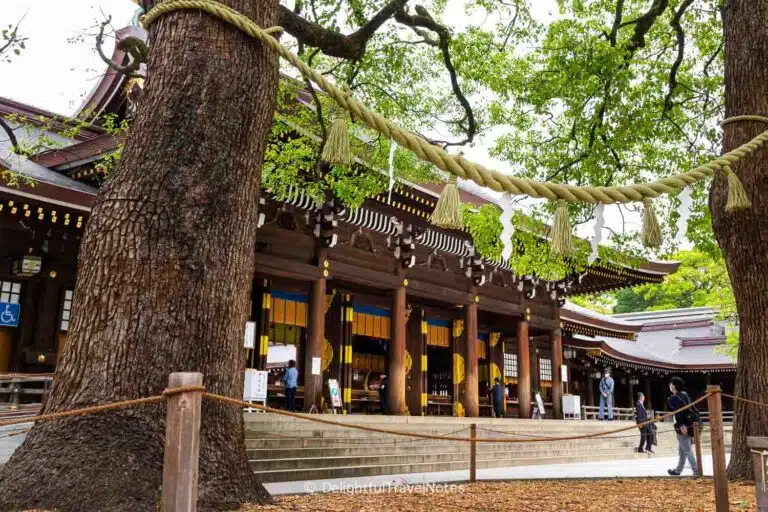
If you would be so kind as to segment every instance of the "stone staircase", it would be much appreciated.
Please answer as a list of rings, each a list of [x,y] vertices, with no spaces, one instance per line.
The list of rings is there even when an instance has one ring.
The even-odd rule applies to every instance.
[[[469,469],[469,443],[435,439],[420,439],[322,424],[269,414],[250,413],[245,415],[247,448],[252,467],[264,482],[296,481],[394,474],[465,470]],[[478,437],[528,439],[532,437],[555,437],[598,433],[633,425],[629,422],[572,421],[433,417],[393,417],[358,415],[322,415],[325,419],[394,430],[441,436],[469,437],[469,424],[476,423]],[[553,464],[622,459],[646,458],[650,456],[634,452],[640,437],[638,431],[634,430],[594,439],[548,442],[504,443],[477,443],[477,469],[543,464]],[[661,423],[659,429],[657,456],[674,456],[677,452],[677,445],[669,423]],[[703,452],[708,453],[709,437],[706,431],[702,437]]]

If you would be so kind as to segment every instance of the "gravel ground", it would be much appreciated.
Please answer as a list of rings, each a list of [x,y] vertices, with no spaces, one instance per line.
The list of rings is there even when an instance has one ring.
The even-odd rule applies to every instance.
[[[275,499],[275,504],[270,506],[244,506],[240,512],[255,512],[281,510],[290,511],[366,512],[407,511],[411,512],[464,511],[468,510],[518,512],[605,511],[714,511],[714,492],[711,478],[702,480],[663,478],[649,479],[492,482],[470,484],[425,484],[408,486],[404,483],[399,486],[370,489],[333,489],[338,492],[304,495],[282,496]],[[755,486],[751,484],[731,484],[729,492],[730,510],[755,511]]]

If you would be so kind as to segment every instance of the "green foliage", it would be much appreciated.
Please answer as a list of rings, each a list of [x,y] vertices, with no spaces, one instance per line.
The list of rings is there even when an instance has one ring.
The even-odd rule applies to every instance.
[[[500,220],[500,213],[497,207],[490,205],[483,205],[477,209],[472,208],[470,204],[462,204],[462,215],[464,224],[466,228],[472,236],[475,247],[482,256],[493,261],[499,261],[504,247],[501,238],[503,226]]]
[[[733,294],[724,261],[711,258],[707,253],[695,251],[681,251],[673,255],[672,259],[682,262],[677,272],[669,276],[660,284],[648,284],[618,291],[615,295],[616,302],[613,313],[622,313],[706,306],[720,308],[722,313],[728,315],[729,304],[733,304]]]
[[[10,24],[5,28],[0,31],[0,63],[5,62],[10,62],[13,57],[18,57],[26,47],[27,38],[22,36],[19,32],[19,27],[22,21],[19,21],[16,25]]]

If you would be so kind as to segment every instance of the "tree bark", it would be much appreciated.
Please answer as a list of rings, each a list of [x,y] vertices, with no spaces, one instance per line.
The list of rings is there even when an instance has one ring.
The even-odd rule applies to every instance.
[[[79,252],[79,273],[69,340],[44,412],[48,413],[161,393],[171,372],[202,372],[208,392],[241,397],[244,365],[242,342],[254,270],[254,246],[262,158],[273,115],[278,75],[277,56],[233,27],[206,14],[183,10],[167,15],[151,27],[150,71],[140,110],[114,174],[100,191]],[[47,508],[65,511],[156,511],[161,486],[165,407],[149,405],[37,424],[0,474],[0,510]],[[201,431],[199,505],[202,510],[231,510],[246,502],[267,502],[270,497],[250,470],[245,449],[241,409],[207,400],[203,403]],[[276,24],[278,0],[231,0],[224,2],[267,27]]]
[[[728,189],[725,177],[721,174],[714,180],[710,196],[710,202],[714,231],[725,256],[740,321],[740,343],[735,390],[736,395],[768,403],[768,345],[765,340],[768,329],[768,295],[766,291],[768,287],[768,222],[768,151],[763,147],[733,168],[743,184],[753,206],[745,211],[728,213],[725,209]],[[768,96],[764,85],[768,82],[768,53],[764,50],[768,42],[768,0],[729,0],[725,15],[725,56],[726,118],[743,114],[768,115]],[[735,405],[735,415],[729,477],[733,479],[748,479],[753,477],[750,454],[746,441],[747,436],[768,436],[768,409],[738,402]],[[765,124],[751,122],[741,122],[726,125],[724,132],[724,151],[730,150],[767,128]]]

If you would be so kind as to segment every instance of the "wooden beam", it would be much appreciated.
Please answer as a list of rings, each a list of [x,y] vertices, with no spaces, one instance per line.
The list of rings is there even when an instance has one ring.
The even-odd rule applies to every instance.
[[[317,266],[271,255],[256,252],[254,265],[257,273],[267,275],[273,277],[278,277],[288,279],[307,281],[313,281],[324,277],[322,273],[322,269]]]

